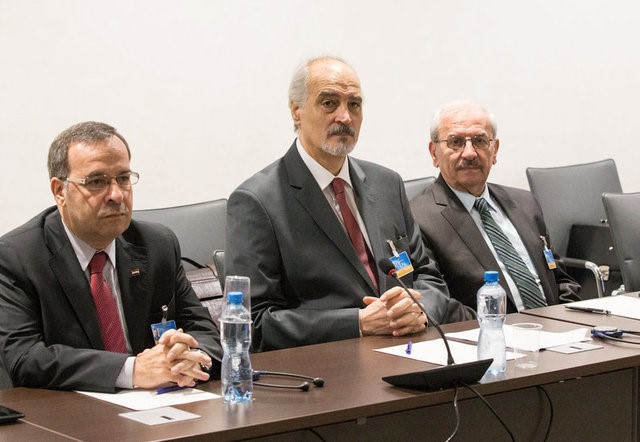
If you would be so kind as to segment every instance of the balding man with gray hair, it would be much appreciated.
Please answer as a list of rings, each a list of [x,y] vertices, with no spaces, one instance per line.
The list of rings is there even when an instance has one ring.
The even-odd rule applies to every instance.
[[[356,144],[363,116],[363,100],[359,79],[353,68],[337,57],[319,57],[305,63],[294,73],[289,92],[289,104],[297,138],[284,156],[243,183],[229,196],[228,207],[225,270],[227,274],[247,275],[251,278],[252,313],[254,322],[253,347],[258,351],[298,346],[363,336],[384,334],[398,336],[424,332],[427,320],[420,309],[392,278],[376,270],[378,260],[399,254],[413,265],[413,272],[407,267],[403,279],[434,319],[444,322],[473,318],[473,312],[449,298],[448,291],[421,240],[419,230],[412,217],[402,181],[398,174],[381,166],[349,157]]]
[[[491,168],[496,162],[500,145],[495,118],[485,108],[469,102],[461,101],[446,105],[435,113],[431,127],[429,150],[434,166],[440,168],[440,175],[434,184],[412,199],[411,208],[421,230],[425,244],[431,250],[453,298],[472,308],[476,308],[476,292],[483,284],[483,273],[488,270],[500,271],[500,280],[507,293],[508,311],[512,312],[577,300],[580,287],[555,260],[540,206],[529,191],[487,183]]]

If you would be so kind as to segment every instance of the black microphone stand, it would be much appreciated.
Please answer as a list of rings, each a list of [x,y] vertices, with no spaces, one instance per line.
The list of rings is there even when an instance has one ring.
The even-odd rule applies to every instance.
[[[390,259],[386,258],[379,261],[379,268],[387,274],[395,278],[407,294],[418,306],[425,315],[429,324],[433,324],[445,344],[447,355],[447,365],[435,369],[383,377],[384,381],[400,387],[432,391],[454,387],[460,383],[470,384],[477,383],[485,373],[493,361],[491,358],[459,364],[455,363],[447,339],[438,322],[434,320],[412,294],[397,274],[395,267]]]

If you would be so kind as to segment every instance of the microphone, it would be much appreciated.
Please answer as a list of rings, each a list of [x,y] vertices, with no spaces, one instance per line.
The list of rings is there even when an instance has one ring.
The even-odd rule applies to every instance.
[[[429,391],[433,391],[453,387],[460,383],[472,384],[479,381],[492,363],[493,359],[486,359],[460,364],[456,364],[450,349],[448,341],[438,322],[433,319],[413,295],[398,275],[394,264],[388,257],[378,260],[378,267],[385,273],[394,278],[425,315],[429,324],[433,324],[445,345],[447,353],[447,365],[436,369],[385,377],[381,378],[392,385]]]

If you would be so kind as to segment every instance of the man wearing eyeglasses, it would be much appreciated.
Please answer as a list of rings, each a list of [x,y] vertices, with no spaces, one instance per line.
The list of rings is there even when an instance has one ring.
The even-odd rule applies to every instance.
[[[530,192],[487,182],[491,168],[496,162],[500,146],[495,119],[486,109],[468,102],[454,102],[443,107],[435,113],[432,123],[429,150],[434,166],[441,170],[436,182],[411,200],[411,207],[426,244],[432,252],[453,297],[470,307],[476,309],[476,292],[483,284],[483,273],[488,270],[500,271],[500,280],[507,293],[509,311],[513,312],[580,299],[577,294],[580,287],[555,260],[540,206]]]
[[[117,388],[154,388],[167,385],[192,386],[218,372],[221,353],[218,333],[206,309],[202,307],[184,274],[177,239],[170,230],[161,225],[132,221],[132,185],[137,183],[139,174],[130,170],[130,152],[127,142],[114,128],[103,123],[83,122],[63,131],[51,145],[48,158],[50,188],[57,205],[45,210],[25,224],[0,238],[0,344],[2,358],[15,386],[73,389],[113,392]],[[153,326],[166,326],[167,331],[155,343]],[[177,326],[170,330],[172,320]]]

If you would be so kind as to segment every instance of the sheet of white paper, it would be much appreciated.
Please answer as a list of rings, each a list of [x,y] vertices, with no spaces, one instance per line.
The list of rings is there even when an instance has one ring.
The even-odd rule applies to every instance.
[[[193,388],[189,388],[163,394],[157,394],[155,390],[133,389],[135,390],[123,390],[117,393],[103,393],[80,391],[76,392],[131,409],[136,410],[145,410],[205,400],[220,398],[222,396]]]
[[[640,319],[640,298],[635,296],[629,296],[619,295],[617,296],[609,296],[581,301],[573,303],[571,305],[608,310],[610,311],[612,315],[636,319]],[[605,320],[606,316],[603,317],[603,322],[607,322]],[[571,310],[567,310],[567,312],[571,312]]]
[[[377,349],[375,351],[408,358],[440,365],[447,365],[447,355],[446,348],[442,339],[412,343],[411,354],[406,354],[407,344]],[[477,361],[477,349],[475,345],[467,344],[453,341],[449,341],[450,349],[456,363],[463,363]],[[511,352],[507,352],[507,360],[513,359],[517,356]]]
[[[567,354],[592,350],[602,348],[604,346],[582,342],[577,342],[575,343],[569,344],[550,348],[547,350],[551,351]]]
[[[120,416],[143,423],[147,425],[155,425],[193,419],[201,417],[201,416],[171,407],[165,407],[148,410],[137,411],[118,414]]]
[[[588,329],[583,327],[565,332],[555,332],[541,331],[541,348],[548,348],[572,343],[576,342],[587,341],[591,339],[588,333]],[[474,342],[478,342],[479,328],[475,328],[461,332],[450,333],[446,333],[447,338],[454,338]],[[506,344],[507,347],[513,348],[512,327],[505,323],[504,329]]]

